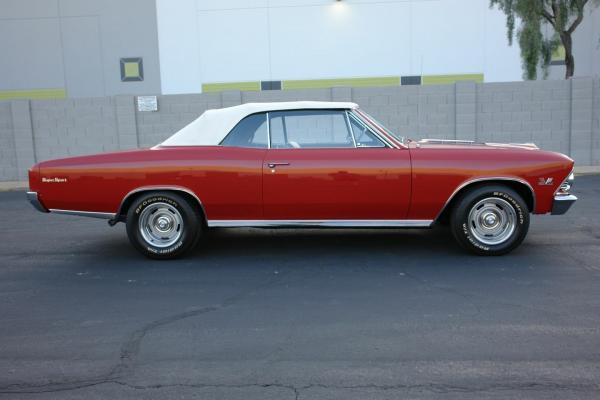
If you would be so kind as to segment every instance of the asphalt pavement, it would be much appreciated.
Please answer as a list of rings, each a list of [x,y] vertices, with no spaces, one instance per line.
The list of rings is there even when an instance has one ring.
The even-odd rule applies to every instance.
[[[600,176],[577,177],[573,190],[580,199],[565,216],[533,216],[529,235],[521,247],[507,256],[487,258],[468,255],[455,244],[447,229],[419,230],[219,230],[208,233],[199,247],[186,258],[166,262],[147,260],[129,245],[123,223],[111,228],[102,220],[38,213],[27,203],[24,192],[0,192],[0,398],[45,399],[273,399],[600,399]]]

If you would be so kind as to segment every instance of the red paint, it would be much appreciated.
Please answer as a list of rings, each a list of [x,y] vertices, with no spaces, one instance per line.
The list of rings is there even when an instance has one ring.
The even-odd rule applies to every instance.
[[[284,219],[435,219],[457,187],[470,180],[491,177],[518,178],[530,183],[536,194],[536,213],[548,213],[551,208],[554,193],[573,168],[573,161],[562,154],[511,147],[494,147],[482,145],[465,145],[411,144],[407,147],[394,140],[400,148],[366,149],[253,149],[226,147],[176,147],[138,150],[70,158],[39,163],[30,170],[30,189],[38,193],[40,201],[46,208],[116,213],[123,199],[130,192],[144,186],[174,186],[186,188],[195,193],[201,201],[209,220]],[[67,178],[67,183],[41,182],[42,178]],[[551,186],[539,186],[539,178],[554,178]],[[274,172],[266,165],[270,162],[289,162],[284,166],[277,166]]]
[[[342,148],[338,149],[267,149],[263,182],[264,219],[286,220],[290,219],[406,219],[411,197],[411,172],[409,151],[405,149],[379,148]],[[271,162],[284,162],[289,164],[270,169],[267,164]]]
[[[534,189],[536,205],[534,213],[543,214],[550,212],[555,192],[573,169],[573,160],[562,154],[538,150],[518,148],[508,146],[504,147],[480,145],[458,145],[416,144],[412,142],[411,146],[413,189],[413,200],[409,217],[413,219],[431,218],[436,216],[446,201],[458,187],[469,181],[488,178],[511,178],[524,180]],[[553,184],[549,186],[539,186],[539,178],[553,178]]]
[[[196,194],[202,203],[209,219],[260,219],[262,215],[262,160],[267,150],[219,147],[181,147],[177,148],[148,149],[79,157],[44,162],[39,164],[42,177],[67,177],[68,183],[48,183],[30,182],[31,190],[37,191],[41,202],[46,208],[116,213],[124,197],[130,192],[144,186],[175,186],[187,188]]]

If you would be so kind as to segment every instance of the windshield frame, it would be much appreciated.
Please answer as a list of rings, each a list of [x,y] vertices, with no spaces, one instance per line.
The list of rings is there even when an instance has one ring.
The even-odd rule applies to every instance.
[[[406,142],[406,137],[398,135],[393,132],[386,127],[369,114],[359,108],[353,109],[358,115],[362,117],[362,119],[372,127],[377,129],[380,132],[390,138],[404,147],[407,147]]]

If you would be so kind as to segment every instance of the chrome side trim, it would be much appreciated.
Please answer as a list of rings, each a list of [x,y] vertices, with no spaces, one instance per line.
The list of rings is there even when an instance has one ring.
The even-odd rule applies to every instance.
[[[476,142],[472,140],[468,140],[446,139],[436,139],[426,138],[418,141],[418,143],[422,143],[441,144],[476,144]]]
[[[494,176],[490,177],[483,177],[471,179],[464,182],[457,187],[449,197],[433,221],[437,221],[448,205],[460,190],[471,184],[481,182],[498,180],[505,181],[510,181],[517,182],[523,184],[527,186],[531,192],[533,201],[532,208],[532,214],[535,210],[536,206],[536,197],[535,192],[532,186],[526,181],[520,178],[514,177],[507,177]]]
[[[419,228],[429,228],[433,222],[432,220],[209,220],[207,223],[209,227],[225,227],[229,228],[236,227],[277,228],[307,227],[324,228]]]
[[[28,200],[36,210],[41,211],[39,212],[47,213],[49,212],[41,203],[38,198],[38,196],[37,192],[27,192],[26,196]]]
[[[52,213],[68,215],[88,217],[94,218],[105,219],[112,219],[116,216],[114,213],[100,212],[79,211],[73,210],[52,209],[48,210]]]
[[[137,188],[131,191],[125,196],[120,205],[117,213],[84,211],[57,209],[49,209],[49,211],[44,211],[58,214],[80,216],[95,218],[112,220],[117,221],[121,213],[123,205],[130,196],[143,191],[169,190],[174,191],[184,192],[192,196],[197,200],[203,214],[205,216],[204,208],[202,203],[198,197],[190,190],[186,188],[178,186],[146,186],[144,187]]]
[[[203,204],[197,195],[191,190],[187,188],[180,186],[164,186],[158,185],[154,186],[145,186],[137,188],[127,193],[124,197],[120,204],[116,215],[117,217],[121,215],[123,211],[123,206],[129,197],[137,193],[145,191],[158,191],[163,190],[178,191],[186,193],[190,195],[197,201],[204,216],[206,217],[205,210]]]
[[[271,138],[270,125],[269,112],[266,112],[265,114],[266,118],[267,132],[267,149],[270,149],[271,147]]]

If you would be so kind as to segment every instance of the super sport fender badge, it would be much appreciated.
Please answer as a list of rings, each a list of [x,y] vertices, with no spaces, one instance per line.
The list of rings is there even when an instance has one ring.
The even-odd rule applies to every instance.
[[[46,177],[42,177],[41,180],[42,183],[67,183],[68,181],[68,179],[67,178],[59,177],[52,177],[48,178]]]

